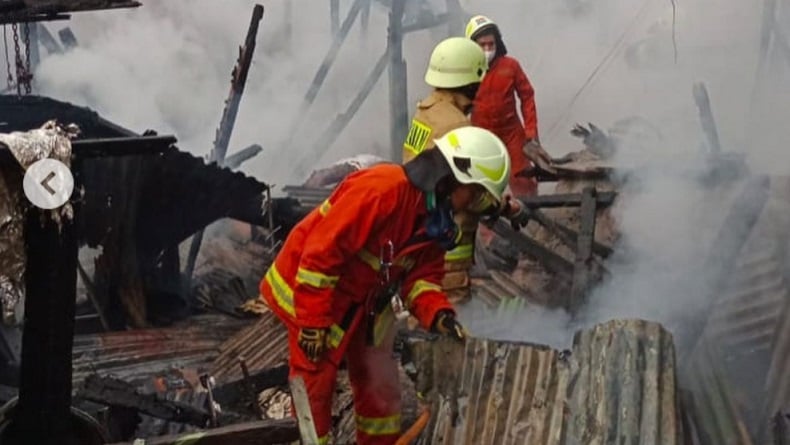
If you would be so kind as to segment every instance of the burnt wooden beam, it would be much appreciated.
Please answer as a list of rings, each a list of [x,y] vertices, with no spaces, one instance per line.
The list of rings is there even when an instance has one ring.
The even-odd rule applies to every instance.
[[[210,156],[211,162],[217,162],[220,166],[224,165],[225,158],[243,93],[254,53],[259,25],[264,13],[264,7],[259,4],[255,4],[243,47],[239,48],[239,55],[236,63],[232,71],[232,78],[230,92],[224,108],[219,127],[215,136],[214,146]]]
[[[241,99],[246,83],[254,52],[259,25],[264,13],[263,5],[256,4],[253,9],[251,20],[245,40],[244,46],[239,49],[239,55],[232,72],[231,86],[229,96],[225,103],[219,127],[215,135],[214,145],[209,157],[210,162],[215,162],[220,166],[224,166],[228,146],[240,104]],[[184,275],[184,289],[185,295],[189,295],[191,284],[192,275],[194,271],[204,232],[202,228],[193,236],[185,266]]]
[[[47,51],[51,54],[62,54],[64,51],[63,47],[58,42],[49,31],[45,25],[41,25],[39,31],[39,37],[41,43]]]
[[[58,31],[58,35],[63,46],[65,51],[67,51],[75,48],[79,45],[75,35],[69,27],[67,27]],[[106,123],[114,127],[116,125],[108,122]],[[128,130],[122,129],[121,130],[122,133]]]
[[[583,301],[584,295],[589,287],[591,276],[592,247],[594,238],[597,205],[596,196],[596,191],[594,187],[586,187],[583,191],[580,211],[581,215],[579,235],[577,241],[578,243],[575,258],[571,299],[569,302],[569,307],[572,311],[579,307]]]
[[[696,82],[693,86],[693,96],[698,109],[701,126],[708,142],[710,154],[720,154],[722,151],[718,132],[710,101],[709,95],[706,87],[703,82]]]
[[[269,368],[245,378],[219,386],[213,390],[214,400],[222,406],[237,406],[251,402],[255,403],[255,401],[245,400],[250,398],[250,393],[257,395],[262,391],[266,389],[281,386],[286,386],[288,383],[289,366],[285,365],[281,365],[273,368]]]
[[[291,418],[276,420],[264,420],[239,424],[186,434],[173,435],[150,438],[145,440],[145,445],[177,445],[181,444],[200,445],[226,445],[230,444],[242,445],[278,444],[291,443],[299,440],[299,432],[296,420]],[[111,445],[134,445],[133,442],[110,444]]]
[[[0,23],[4,24],[53,20],[70,17],[64,13],[140,7],[141,3],[137,1],[85,0],[30,0],[21,2],[12,2],[0,11]]]
[[[574,268],[573,264],[556,254],[528,236],[520,232],[514,231],[508,223],[501,219],[492,226],[493,231],[498,235],[512,242],[515,247],[531,258],[541,263],[548,271],[570,277],[572,277]]]
[[[27,23],[50,21],[69,20],[72,16],[69,14],[60,13],[42,14],[23,15],[21,14],[16,13],[12,14],[0,14],[0,24]]]
[[[583,196],[582,194],[552,194],[550,195],[543,195],[528,197],[518,197],[518,199],[530,208],[547,208],[570,207],[581,207]],[[617,192],[598,192],[596,196],[596,205],[600,207],[606,207],[612,205],[617,195]]]
[[[58,222],[53,219],[52,212],[31,206],[26,212],[24,229],[26,260],[25,278],[26,294],[20,373],[19,402],[13,418],[12,430],[8,443],[69,443],[71,428],[70,422],[72,377],[72,364],[71,359],[74,328],[77,273],[77,240],[73,219],[63,218]]]
[[[142,394],[132,385],[122,380],[112,377],[94,375],[88,377],[76,394],[78,398],[107,406],[134,409],[144,414],[164,420],[189,424],[201,427],[206,427],[211,419],[211,414],[207,411],[185,403],[163,399],[156,394]],[[229,412],[224,412],[218,415],[219,424],[229,424],[239,420],[239,416]]]
[[[225,160],[224,166],[231,169],[235,169],[241,166],[245,162],[250,159],[258,155],[263,149],[259,144],[253,144],[227,157]]]
[[[554,234],[567,246],[575,249],[578,244],[578,232],[550,218],[538,209],[535,208],[531,209],[527,208],[531,219],[533,219],[546,229]],[[612,248],[598,242],[593,239],[592,247],[593,253],[604,258],[609,257],[613,252]]]
[[[83,159],[110,156],[117,156],[161,153],[171,148],[177,140],[174,136],[140,136],[138,137],[129,137],[109,138],[76,140],[72,142],[73,155]]]

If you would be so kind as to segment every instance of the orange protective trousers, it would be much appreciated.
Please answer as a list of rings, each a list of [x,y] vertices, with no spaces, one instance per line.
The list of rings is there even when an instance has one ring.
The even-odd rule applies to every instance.
[[[391,328],[379,347],[367,345],[365,320],[361,320],[354,329],[345,333],[348,338],[345,355],[353,396],[356,426],[356,439],[358,445],[390,445],[395,443],[400,435],[401,427],[401,393],[397,364],[393,354],[395,329]],[[321,444],[327,443],[332,429],[332,400],[336,389],[337,365],[326,358],[317,363],[309,361],[297,343],[298,329],[294,324],[284,321],[288,329],[290,377],[301,376],[305,383],[318,436]]]

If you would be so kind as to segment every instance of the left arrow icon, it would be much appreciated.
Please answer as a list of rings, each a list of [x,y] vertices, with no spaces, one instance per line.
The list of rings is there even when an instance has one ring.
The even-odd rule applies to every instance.
[[[28,167],[23,180],[23,189],[27,199],[36,206],[43,209],[54,209],[63,205],[70,199],[74,186],[74,179],[68,166],[61,162],[54,159],[46,158],[35,162]]]

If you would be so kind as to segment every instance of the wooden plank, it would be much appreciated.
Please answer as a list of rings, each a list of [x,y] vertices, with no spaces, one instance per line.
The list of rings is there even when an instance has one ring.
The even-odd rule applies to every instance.
[[[502,219],[500,219],[493,225],[493,229],[496,234],[503,237],[514,244],[514,246],[529,257],[541,263],[548,271],[566,276],[571,277],[573,273],[573,264],[523,233],[514,231],[509,224]]]
[[[298,421],[298,427],[302,443],[307,444],[318,444],[319,442],[309,402],[307,391],[302,377],[298,376],[290,380],[290,386],[292,398]]]
[[[591,275],[592,243],[593,245],[596,221],[596,191],[594,187],[586,187],[582,194],[580,232],[577,241],[578,243],[576,251],[571,299],[569,303],[569,309],[574,310],[580,306],[582,302],[589,285]]]
[[[186,434],[164,436],[133,442],[118,443],[109,445],[182,445],[186,444],[195,445],[246,445],[279,444],[289,443],[299,440],[299,434],[295,419],[290,419],[266,420],[244,423],[208,430]]]
[[[86,139],[72,141],[72,148],[75,156],[79,156],[82,159],[111,156],[117,156],[160,153],[165,151],[172,147],[177,140],[174,136],[160,136],[155,136],[124,137],[112,138]]]
[[[582,194],[551,194],[549,195],[542,195],[530,197],[519,197],[518,199],[530,208],[546,208],[569,207],[579,207],[582,203]],[[597,206],[604,207],[611,205],[617,196],[617,192],[598,192],[596,198]]]

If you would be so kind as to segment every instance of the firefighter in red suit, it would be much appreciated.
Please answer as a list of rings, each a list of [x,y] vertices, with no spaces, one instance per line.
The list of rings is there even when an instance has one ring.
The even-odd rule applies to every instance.
[[[510,188],[515,196],[534,196],[537,192],[537,180],[523,175],[533,165],[525,153],[528,143],[539,147],[537,115],[533,88],[517,59],[507,56],[507,50],[497,24],[487,17],[479,15],[472,18],[466,26],[465,35],[479,44],[484,51],[489,61],[489,69],[481,84],[474,100],[471,118],[472,124],[493,131],[506,145],[512,161]],[[520,101],[523,124],[519,118],[516,106],[516,95]]]
[[[259,286],[262,298],[288,328],[290,377],[300,376],[304,379],[317,432],[322,443],[328,443],[331,427],[331,409],[338,365],[346,359],[353,392],[358,444],[393,444],[401,432],[401,412],[397,365],[393,357],[395,309],[398,301],[418,320],[423,328],[464,341],[465,334],[441,286],[445,252],[455,247],[461,233],[453,218],[453,212],[465,211],[483,214],[498,214],[503,207],[508,215],[519,205],[500,205],[510,174],[510,160],[505,146],[494,134],[484,129],[467,126],[454,129],[435,141],[438,149],[425,151],[405,165],[384,164],[354,172],[338,185],[329,198],[294,227]]]

